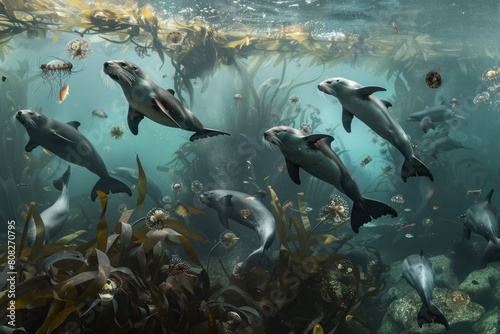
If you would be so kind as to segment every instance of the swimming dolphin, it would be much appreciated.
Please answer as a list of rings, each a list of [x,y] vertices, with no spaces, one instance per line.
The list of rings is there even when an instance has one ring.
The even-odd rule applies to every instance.
[[[221,224],[229,229],[229,224],[228,219],[232,219],[238,223],[256,231],[259,237],[261,243],[260,247],[250,254],[244,262],[244,267],[261,267],[274,274],[275,270],[274,261],[265,253],[271,246],[274,240],[276,231],[276,225],[274,217],[268,209],[262,204],[261,199],[265,194],[259,193],[251,195],[236,191],[226,190],[212,190],[199,195],[198,199],[200,203],[204,204],[217,211]]]
[[[351,213],[351,226],[354,232],[358,233],[361,226],[366,223],[387,214],[396,217],[397,213],[394,209],[383,203],[363,197],[356,182],[338,156],[330,147],[333,137],[323,134],[317,134],[305,135],[299,130],[284,126],[278,126],[270,129],[265,132],[264,137],[269,142],[278,146],[285,158],[289,176],[295,184],[300,184],[299,169],[302,168],[310,174],[332,185],[349,197],[354,203]]]
[[[441,105],[427,108],[411,114],[408,116],[407,121],[421,121],[424,117],[429,117],[432,122],[441,122],[449,120],[455,118],[459,118],[463,119],[463,117],[455,113],[445,105]]]
[[[463,146],[461,142],[452,138],[446,135],[445,136],[438,138],[433,141],[427,146],[426,151],[428,153],[434,158],[436,159],[438,153],[442,153],[462,148],[471,150],[470,148]]]
[[[487,240],[493,243],[495,246],[500,247],[500,239],[498,236],[498,217],[496,208],[491,202],[491,200],[494,189],[492,188],[483,201],[472,204],[467,210],[464,225],[464,237],[468,240],[470,239],[472,231],[482,236]]]
[[[230,135],[227,133],[213,129],[205,128],[201,121],[174,96],[174,91],[170,89],[166,90],[160,87],[156,84],[136,65],[130,62],[123,60],[111,60],[105,62],[103,66],[104,73],[120,85],[129,104],[128,117],[127,117],[129,128],[134,135],[138,135],[138,126],[142,119],[146,117],[160,124],[167,126],[196,132],[190,137],[190,141],[220,135]]]
[[[336,97],[342,105],[342,124],[347,132],[351,133],[351,123],[354,116],[358,118],[376,133],[380,136],[388,141],[402,153],[405,158],[401,172],[402,179],[406,182],[407,178],[413,176],[425,176],[433,180],[433,177],[429,169],[419,160],[415,156],[408,136],[387,109],[390,104],[375,97],[373,93],[380,91],[385,91],[385,88],[369,86],[364,87],[358,83],[341,77],[336,77],[325,80],[318,85],[318,89],[325,93]]]
[[[76,121],[63,123],[32,110],[21,110],[16,113],[16,118],[26,129],[30,139],[25,148],[25,152],[30,152],[35,148],[40,145],[61,158],[67,161],[81,166],[86,168],[93,173],[100,177],[92,189],[90,197],[94,202],[97,196],[96,190],[100,190],[107,194],[120,192],[124,192],[131,196],[132,194],[130,188],[122,182],[110,176],[106,167],[101,157],[89,140],[78,131],[80,123]]]
[[[45,232],[44,243],[48,243],[52,241],[53,237],[60,231],[67,222],[69,211],[69,201],[70,197],[69,193],[68,184],[70,176],[70,166],[68,166],[66,172],[58,179],[53,182],[55,188],[61,191],[60,195],[53,205],[41,212],[40,215],[45,227]],[[29,246],[32,246],[35,240],[36,230],[34,221],[31,219],[28,227],[28,231],[26,240]]]
[[[407,283],[415,289],[420,297],[423,303],[418,313],[417,320],[418,326],[421,327],[425,323],[439,323],[445,326],[446,330],[449,330],[449,325],[445,316],[439,308],[432,302],[432,293],[434,286],[435,273],[431,262],[423,256],[423,251],[419,254],[411,255],[405,258],[402,265],[403,278],[405,279]]]
[[[137,170],[131,168],[125,167],[118,167],[110,170],[110,175],[126,180],[131,183],[137,184],[138,180],[138,174]],[[147,186],[147,194],[152,198],[155,203],[161,207],[163,207],[164,203],[162,203],[163,196],[162,191],[159,185],[149,176],[146,178]]]

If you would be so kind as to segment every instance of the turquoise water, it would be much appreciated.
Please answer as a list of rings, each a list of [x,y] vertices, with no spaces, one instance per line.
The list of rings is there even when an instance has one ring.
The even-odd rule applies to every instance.
[[[171,313],[177,326],[169,328],[174,332],[208,333],[210,315],[201,300],[208,302],[215,315],[218,333],[311,333],[317,323],[328,333],[442,333],[442,325],[426,325],[420,330],[415,323],[421,300],[401,277],[401,263],[407,256],[421,252],[435,265],[435,301],[450,321],[450,333],[497,333],[484,328],[498,320],[500,277],[498,248],[485,270],[480,261],[487,240],[473,232],[471,241],[463,241],[464,213],[499,185],[499,131],[500,85],[498,19],[500,7],[496,1],[474,2],[331,1],[267,1],[185,1],[150,3],[166,32],[178,29],[186,34],[179,43],[161,39],[163,53],[148,46],[146,55],[138,53],[135,43],[149,43],[152,37],[145,33],[132,42],[116,43],[129,32],[89,33],[80,36],[71,30],[82,30],[77,24],[59,34],[56,21],[44,28],[46,37],[32,38],[22,29],[3,45],[0,72],[6,79],[0,83],[0,120],[2,124],[0,215],[4,221],[15,220],[18,243],[22,234],[28,204],[34,202],[39,213],[51,206],[61,194],[51,184],[71,165],[69,217],[32,267],[25,255],[18,259],[20,268],[34,275],[51,275],[43,265],[58,239],[81,229],[86,233],[68,242],[80,245],[95,238],[102,204],[89,200],[92,188],[99,178],[84,167],[69,163],[40,147],[25,153],[28,135],[15,116],[18,110],[32,109],[61,122],[80,121],[79,130],[98,152],[109,171],[120,166],[138,170],[137,155],[148,180],[158,184],[161,195],[151,193],[133,213],[129,223],[140,220],[134,227],[136,245],[145,242],[139,229],[151,209],[163,209],[184,227],[207,241],[189,239],[202,264],[225,230],[216,211],[198,202],[199,192],[217,189],[237,190],[252,196],[258,191],[266,193],[262,203],[279,221],[279,213],[271,203],[273,188],[282,205],[292,200],[292,209],[285,210],[285,226],[281,224],[267,255],[276,261],[277,271],[266,284],[260,272],[249,272],[241,278],[232,269],[260,245],[255,232],[231,220],[229,227],[240,239],[232,248],[218,248],[219,263],[212,254],[209,286],[197,287],[182,311]],[[398,217],[383,216],[353,232],[347,219],[341,227],[327,211],[334,195],[343,197],[352,213],[354,202],[339,190],[301,170],[302,185],[293,184],[279,148],[263,140],[264,131],[278,125],[312,127],[313,133],[334,136],[332,146],[364,195],[394,207]],[[200,119],[204,126],[231,134],[188,141],[193,132],[158,124],[146,117],[140,122],[138,135],[132,135],[127,122],[128,102],[121,87],[102,71],[104,62],[121,59],[135,64],[159,87],[176,90],[175,96]],[[400,175],[403,155],[355,116],[350,134],[342,127],[342,106],[337,98],[318,91],[318,84],[330,77],[343,77],[367,86],[378,86],[387,89],[373,95],[392,104],[388,112],[407,134],[416,157],[429,167],[435,181],[419,175],[403,182]],[[136,208],[140,184],[124,180],[133,194],[109,193],[106,214],[109,239],[124,210]],[[405,120],[411,113],[443,104],[454,116],[424,133],[418,123]],[[162,250],[150,254],[150,270],[159,273],[160,253],[187,261],[201,282],[204,271],[183,248],[161,243]],[[299,281],[297,290],[286,275],[298,263],[327,254],[332,257]],[[75,312],[81,332],[90,332],[98,322],[84,322],[100,299],[95,293]],[[298,293],[270,315],[262,306],[282,287]],[[85,60],[72,59],[66,47],[79,37],[88,41],[91,50]],[[73,64],[70,73],[56,72],[49,79],[40,67],[55,59]],[[218,283],[243,289],[255,302],[226,296]],[[336,255],[341,253],[362,274],[355,279],[341,270]],[[313,232],[303,254],[300,237],[283,240],[282,229],[291,235],[302,229]],[[432,143],[447,136],[459,142],[462,147],[445,147],[433,156]],[[349,305],[345,287],[360,279],[362,288],[349,297],[359,298],[360,306]],[[151,290],[142,271],[129,265],[139,281],[137,293]],[[230,329],[228,312],[232,310],[246,317],[237,329]],[[442,84],[433,89],[426,82],[426,75],[433,70],[441,74]],[[464,290],[471,302],[456,306],[450,291]],[[147,325],[137,330],[117,319],[121,332],[145,332]],[[33,333],[47,315],[43,313],[25,331]],[[191,42],[189,33],[198,36],[200,25],[211,33]],[[109,134],[113,126],[121,127],[124,135],[116,139]],[[58,90],[69,84],[69,93],[61,104]],[[133,303],[144,310],[154,302],[134,299]],[[125,267],[130,263],[114,258],[110,267]],[[91,116],[94,109],[106,112],[106,120]],[[131,243],[129,258],[136,261],[138,251]],[[247,36],[252,40],[235,45],[225,44]],[[136,8],[125,1],[109,8]],[[179,203],[188,209],[189,215],[178,214]],[[179,320],[184,313],[195,312],[191,320]],[[157,324],[150,329],[159,334],[166,329]],[[152,280],[157,287],[163,281],[158,273]],[[0,232],[2,242],[8,239],[7,228]],[[21,307],[17,319],[29,319]],[[498,238],[498,220],[493,209],[495,231]],[[183,51],[196,49],[182,62]],[[373,287],[378,293],[374,296],[363,295]],[[32,279],[24,273],[17,283]],[[494,193],[491,204],[498,205],[498,195]],[[134,323],[147,322],[134,314]],[[334,281],[346,285],[336,290]],[[106,252],[112,260],[113,245]],[[220,263],[232,276],[226,277]],[[52,281],[43,288],[57,285]]]

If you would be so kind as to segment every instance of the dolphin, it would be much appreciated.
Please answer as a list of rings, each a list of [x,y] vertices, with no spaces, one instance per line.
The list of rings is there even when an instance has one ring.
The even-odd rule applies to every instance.
[[[125,167],[118,167],[110,170],[110,175],[126,180],[131,183],[137,184],[138,180],[138,171],[131,168]],[[164,204],[162,202],[163,196],[162,191],[160,187],[149,175],[146,179],[147,185],[147,194],[152,198],[154,202],[162,208]]]
[[[408,256],[403,262],[402,267],[403,277],[409,285],[416,290],[423,303],[418,313],[417,320],[418,326],[421,327],[425,323],[440,323],[449,331],[449,325],[445,316],[439,308],[432,302],[432,293],[434,286],[435,273],[431,262],[423,256],[422,250],[421,253]]]
[[[274,240],[276,231],[276,225],[274,217],[268,209],[262,204],[261,199],[265,194],[259,193],[251,195],[236,191],[228,190],[212,190],[200,194],[198,198],[199,202],[217,211],[221,224],[229,229],[229,225],[228,218],[257,232],[261,243],[260,247],[251,253],[244,262],[244,268],[257,267],[261,267],[267,270],[273,275],[275,272],[275,266],[273,260],[265,253],[271,246]]]
[[[264,137],[269,142],[278,146],[285,158],[288,172],[293,182],[300,184],[299,170],[302,168],[310,174],[332,185],[340,191],[347,195],[354,203],[351,213],[351,226],[354,232],[358,233],[361,226],[366,223],[387,214],[396,217],[397,213],[394,209],[383,203],[363,197],[357,184],[349,172],[336,153],[331,149],[330,145],[334,138],[325,134],[319,134],[305,135],[299,130],[284,126],[278,126],[270,129],[265,132]]]
[[[433,107],[424,109],[417,112],[413,113],[408,116],[407,121],[421,121],[424,117],[429,117],[432,122],[441,122],[449,120],[455,118],[459,118],[463,119],[465,118],[455,113],[445,105],[440,105]]]
[[[58,179],[53,182],[55,188],[61,191],[60,195],[53,205],[41,212],[40,215],[45,227],[45,232],[44,243],[48,243],[52,241],[53,237],[58,233],[67,222],[69,211],[69,201],[70,197],[69,193],[68,184],[70,176],[70,166],[68,166],[66,172]],[[28,224],[27,242],[29,246],[32,246],[35,240],[36,234],[35,222],[31,219]]]
[[[78,131],[80,123],[76,121],[65,123],[56,120],[32,110],[21,110],[16,113],[16,118],[26,129],[30,139],[25,148],[25,152],[30,152],[35,148],[40,145],[61,158],[67,161],[81,166],[86,168],[93,173],[100,177],[92,189],[90,197],[94,202],[97,196],[96,190],[100,190],[107,194],[120,192],[124,192],[131,196],[132,194],[130,188],[121,181],[110,176],[106,167],[101,157],[89,140]]]
[[[134,135],[138,135],[138,126],[142,119],[146,117],[160,124],[167,126],[195,132],[190,138],[190,141],[220,135],[230,135],[227,133],[213,129],[205,128],[201,121],[174,96],[175,92],[171,89],[166,90],[160,87],[149,78],[144,71],[134,64],[124,60],[111,60],[105,62],[103,66],[103,72],[120,85],[129,104],[128,117],[127,117],[129,128]]]
[[[498,236],[498,217],[496,208],[491,202],[494,189],[491,189],[483,201],[473,204],[467,209],[464,224],[464,237],[468,240],[470,239],[472,231],[484,237],[488,241],[493,243],[496,247],[500,247],[500,239]]]
[[[342,105],[342,123],[345,129],[349,134],[351,131],[351,123],[354,116],[358,118],[376,133],[380,136],[388,141],[402,153],[405,158],[401,172],[402,179],[406,182],[408,177],[417,176],[425,176],[433,180],[432,172],[419,160],[415,156],[409,138],[402,128],[392,116],[387,109],[390,103],[380,100],[372,94],[379,91],[385,91],[385,88],[369,86],[364,87],[358,83],[341,77],[336,77],[325,80],[318,85],[318,89],[325,93],[336,97]]]
[[[470,148],[463,146],[461,142],[452,138],[447,135],[439,138],[433,141],[427,146],[426,151],[428,153],[434,158],[437,158],[437,154],[446,152],[462,148],[471,150]]]

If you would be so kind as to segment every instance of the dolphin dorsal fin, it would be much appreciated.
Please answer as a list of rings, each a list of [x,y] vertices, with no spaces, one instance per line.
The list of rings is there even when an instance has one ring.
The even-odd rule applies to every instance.
[[[368,96],[376,92],[381,91],[386,91],[386,89],[381,87],[371,86],[365,86],[367,87],[358,88],[356,91],[364,97],[366,98]]]
[[[65,123],[67,124],[73,127],[73,128],[78,129],[79,126],[81,125],[80,122],[76,121],[72,121]]]
[[[324,134],[313,134],[303,137],[303,141],[304,139],[309,145],[313,145],[314,144],[318,141],[322,139],[325,139],[326,142],[329,146],[334,139],[335,138],[330,135]]]
[[[384,107],[388,108],[393,106],[391,102],[384,100],[379,100],[386,106]]]
[[[493,196],[494,189],[491,189],[485,198],[485,201],[490,202],[491,202],[492,194]]]
[[[257,192],[252,195],[253,197],[258,199],[261,200],[266,194],[263,192],[259,191]]]

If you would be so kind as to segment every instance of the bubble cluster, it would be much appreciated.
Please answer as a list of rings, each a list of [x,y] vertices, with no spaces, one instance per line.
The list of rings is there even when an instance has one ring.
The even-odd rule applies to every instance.
[[[306,123],[302,123],[300,127],[300,130],[305,134],[310,134],[312,132],[312,128],[310,124]]]
[[[191,267],[189,263],[181,259],[176,257],[172,257],[169,262],[169,266],[168,264],[165,269],[165,274],[168,276],[173,276],[181,274],[190,270],[191,270]]]
[[[202,192],[204,188],[204,185],[198,180],[194,180],[191,185],[191,189],[194,193],[198,194]]]
[[[300,100],[299,96],[294,94],[295,95],[290,95],[288,100],[290,104],[294,105],[300,102]]]

